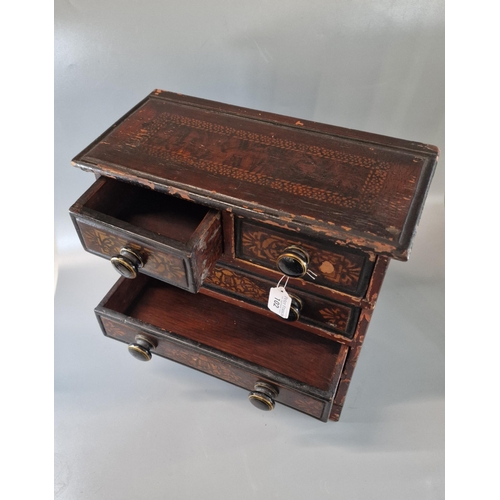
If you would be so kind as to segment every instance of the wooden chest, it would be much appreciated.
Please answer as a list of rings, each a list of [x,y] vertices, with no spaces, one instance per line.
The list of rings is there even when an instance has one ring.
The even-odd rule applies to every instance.
[[[105,336],[124,342],[133,356],[146,362],[155,354],[199,370],[250,390],[249,399],[256,407],[270,411],[278,401],[323,421],[338,420],[390,258],[406,261],[439,154],[436,147],[243,108],[155,90],[72,160],[74,165],[96,174],[97,180],[69,210],[84,249],[109,260],[122,276],[94,311]]]

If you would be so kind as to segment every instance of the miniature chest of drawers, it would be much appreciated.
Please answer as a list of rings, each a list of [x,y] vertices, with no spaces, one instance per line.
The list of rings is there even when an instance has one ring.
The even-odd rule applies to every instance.
[[[243,108],[157,90],[144,99],[77,156],[72,164],[96,175],[96,181],[69,210],[84,249],[109,260],[121,276],[94,311],[105,336],[126,343],[132,356],[147,361],[154,355],[178,362],[247,389],[253,406],[270,411],[279,402],[323,421],[338,420],[390,258],[406,261],[437,160],[436,147]],[[280,283],[285,286],[288,304],[283,318],[268,308],[269,294]]]

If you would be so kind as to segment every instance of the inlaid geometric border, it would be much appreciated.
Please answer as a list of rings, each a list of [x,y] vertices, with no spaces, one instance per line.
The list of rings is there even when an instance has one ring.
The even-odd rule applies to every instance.
[[[127,142],[126,146],[134,148],[141,146],[141,151],[152,157],[196,169],[206,171],[213,174],[247,182],[295,195],[347,208],[355,208],[365,211],[369,211],[377,195],[381,190],[391,165],[387,162],[359,156],[344,152],[282,139],[267,135],[255,133],[206,121],[164,112],[148,123],[137,133],[135,137]],[[161,146],[147,143],[161,130],[166,131],[175,129],[180,127],[203,131],[228,137],[236,137],[242,140],[328,159],[355,167],[363,167],[369,169],[359,198],[347,197],[336,192],[308,186],[284,179],[279,179],[260,172],[251,172],[232,166],[198,158],[193,158],[180,152],[174,152]]]

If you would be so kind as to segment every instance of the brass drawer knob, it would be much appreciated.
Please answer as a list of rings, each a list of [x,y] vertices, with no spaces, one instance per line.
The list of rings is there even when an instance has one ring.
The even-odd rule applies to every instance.
[[[256,382],[254,386],[254,391],[250,392],[248,398],[251,403],[257,408],[264,411],[270,411],[274,409],[275,405],[275,399],[278,395],[278,389],[270,384],[263,382]]]
[[[135,342],[128,346],[128,350],[133,357],[141,361],[147,361],[151,360],[152,356],[151,351],[155,346],[151,340],[141,335],[137,335],[135,338]]]
[[[282,254],[277,258],[276,265],[280,271],[287,276],[296,278],[304,276],[307,272],[310,259],[308,253],[299,247],[295,246],[291,246],[286,248]]]
[[[299,297],[294,294],[290,293],[288,293],[289,296],[291,300],[290,311],[287,320],[292,322],[298,320],[303,306],[303,302],[302,301]]]
[[[138,273],[138,269],[144,265],[142,260],[140,256],[137,252],[128,248],[122,248],[119,255],[113,256],[111,259],[111,263],[118,273],[126,278],[132,279],[136,277]]]

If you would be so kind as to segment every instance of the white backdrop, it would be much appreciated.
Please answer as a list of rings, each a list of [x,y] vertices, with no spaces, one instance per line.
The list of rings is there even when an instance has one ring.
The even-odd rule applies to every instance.
[[[56,498],[114,499],[191,498],[203,494],[205,498],[381,498],[443,498],[443,439],[444,149],[444,2],[440,1],[246,1],[55,0],[55,226],[59,276],[56,298]],[[92,310],[116,279],[106,262],[83,253],[66,210],[94,180],[93,176],[72,167],[69,160],[154,88],[436,145],[442,152],[409,263],[392,262],[341,421],[325,425],[281,408],[268,418],[252,412],[240,390],[165,361],[152,369],[130,365],[121,348],[100,335]]]

